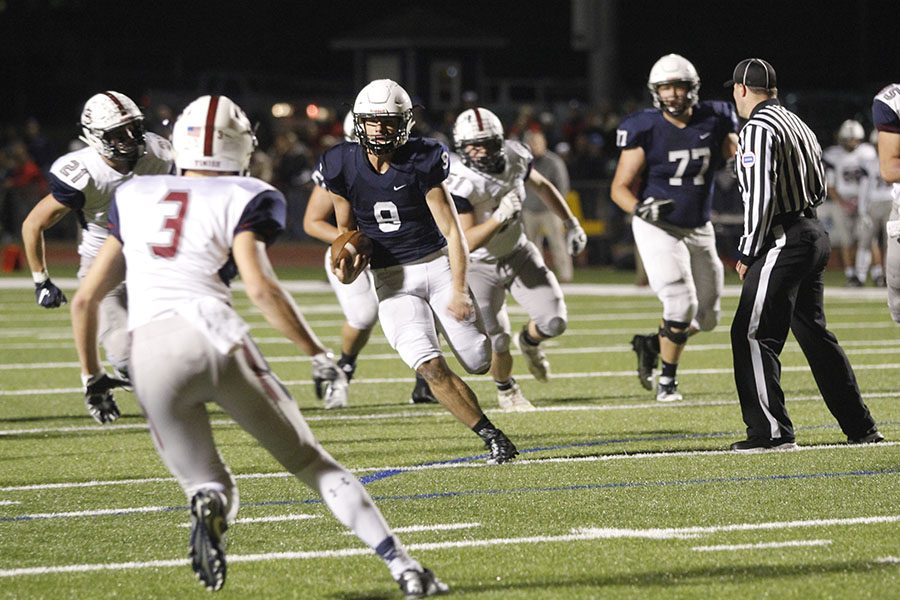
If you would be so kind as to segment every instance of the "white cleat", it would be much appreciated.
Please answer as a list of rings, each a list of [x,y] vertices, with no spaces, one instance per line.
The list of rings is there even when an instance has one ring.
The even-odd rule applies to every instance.
[[[534,346],[527,343],[524,339],[524,334],[525,330],[523,329],[518,336],[519,348],[526,360],[529,370],[536,380],[543,382],[547,382],[550,374],[550,365],[544,353],[539,346]]]
[[[526,412],[535,411],[536,409],[523,395],[520,388],[514,380],[512,386],[509,390],[498,390],[498,403],[501,409],[522,412]]]
[[[657,396],[656,398],[658,402],[670,402],[681,401],[683,398],[682,394],[677,390],[677,381],[675,379],[669,383],[658,382],[657,391]]]
[[[324,408],[328,410],[333,409],[344,408],[348,406],[348,385],[346,379],[341,379],[324,383]]]

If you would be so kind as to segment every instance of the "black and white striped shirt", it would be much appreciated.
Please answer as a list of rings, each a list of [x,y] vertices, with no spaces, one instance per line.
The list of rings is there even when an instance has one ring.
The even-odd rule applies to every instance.
[[[761,102],[753,111],[748,121],[740,132],[736,163],[738,182],[744,205],[744,230],[738,246],[742,263],[749,265],[759,256],[776,216],[799,212],[822,203],[826,196],[826,182],[821,148],[814,134],[800,118],[780,105],[776,98]]]

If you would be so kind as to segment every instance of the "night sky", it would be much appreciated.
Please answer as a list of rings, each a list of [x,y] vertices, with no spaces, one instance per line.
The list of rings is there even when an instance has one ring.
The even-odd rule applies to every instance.
[[[3,46],[3,80],[0,95],[4,121],[14,123],[32,115],[46,121],[77,118],[83,100],[99,89],[116,89],[137,96],[149,89],[192,88],[200,72],[211,69],[250,70],[288,87],[298,80],[321,80],[353,90],[351,53],[329,50],[328,42],[419,6],[469,21],[478,29],[507,38],[509,46],[493,52],[485,67],[487,74],[499,77],[557,76],[577,77],[586,75],[586,54],[571,50],[569,1],[492,0],[445,2],[395,0],[391,2],[353,2],[345,0],[278,2],[266,0],[251,2],[218,1],[0,0],[0,42]],[[664,53],[679,52],[695,63],[704,84],[701,96],[725,98],[721,85],[737,61],[748,56],[763,56],[775,65],[782,91],[822,89],[871,97],[882,84],[900,79],[900,21],[896,2],[854,0],[829,8],[832,2],[790,1],[728,2],[620,0],[617,22],[617,89],[622,97],[640,96],[651,64]]]

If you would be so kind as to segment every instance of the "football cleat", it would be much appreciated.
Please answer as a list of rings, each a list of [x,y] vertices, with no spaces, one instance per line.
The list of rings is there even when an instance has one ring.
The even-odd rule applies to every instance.
[[[224,534],[227,529],[224,502],[220,494],[210,490],[201,490],[195,494],[191,500],[191,523],[189,556],[192,568],[200,581],[210,591],[217,591],[224,585],[226,576],[226,562],[224,548]]]
[[[518,342],[519,348],[526,360],[529,370],[536,380],[543,382],[547,382],[550,374],[550,365],[544,353],[541,349],[539,345],[531,345],[524,338],[526,330],[524,326],[518,337]]]
[[[848,438],[848,444],[870,444],[883,442],[885,438],[878,430],[874,428],[859,438]]]
[[[483,437],[486,447],[489,451],[490,455],[486,461],[487,464],[501,464],[509,461],[519,454],[516,447],[500,429],[493,429],[491,433]]]
[[[417,599],[429,596],[444,594],[449,593],[450,589],[449,586],[438,579],[431,570],[424,568],[421,571],[412,569],[403,572],[397,580],[399,586],[406,599]]]
[[[658,402],[671,402],[683,400],[682,394],[677,389],[677,380],[673,380],[669,382],[659,381],[657,389],[657,396],[656,398]]]
[[[410,402],[412,404],[435,404],[440,403],[435,396],[434,396],[425,380],[418,377],[417,376],[415,385],[411,395]]]
[[[797,449],[797,445],[792,439],[782,438],[767,439],[763,438],[748,438],[748,439],[736,442],[731,444],[730,449],[735,452],[742,453],[759,453],[771,451],[780,451]]]
[[[333,381],[326,381],[323,386],[324,392],[324,408],[328,410],[340,408],[344,408],[348,406],[348,384],[346,379],[338,379]]]
[[[658,364],[658,358],[659,354],[652,344],[654,334],[648,335],[635,335],[631,340],[632,347],[637,356],[638,364],[637,370],[640,383],[645,390],[653,390],[653,373]]]
[[[123,384],[121,385],[122,389],[129,392],[133,392],[133,388],[128,367],[123,365],[121,368],[113,367],[114,378],[121,380]]]
[[[512,387],[507,390],[498,390],[498,403],[501,409],[522,412],[527,412],[537,410],[524,396],[518,384],[512,379]]]

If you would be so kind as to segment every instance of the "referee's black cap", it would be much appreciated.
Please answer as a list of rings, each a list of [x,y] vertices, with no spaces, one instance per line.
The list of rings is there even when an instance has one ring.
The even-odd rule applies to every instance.
[[[771,64],[764,60],[759,58],[748,58],[739,62],[734,70],[732,79],[725,82],[724,87],[728,88],[737,83],[750,87],[770,90],[777,87],[777,80],[775,71]]]

